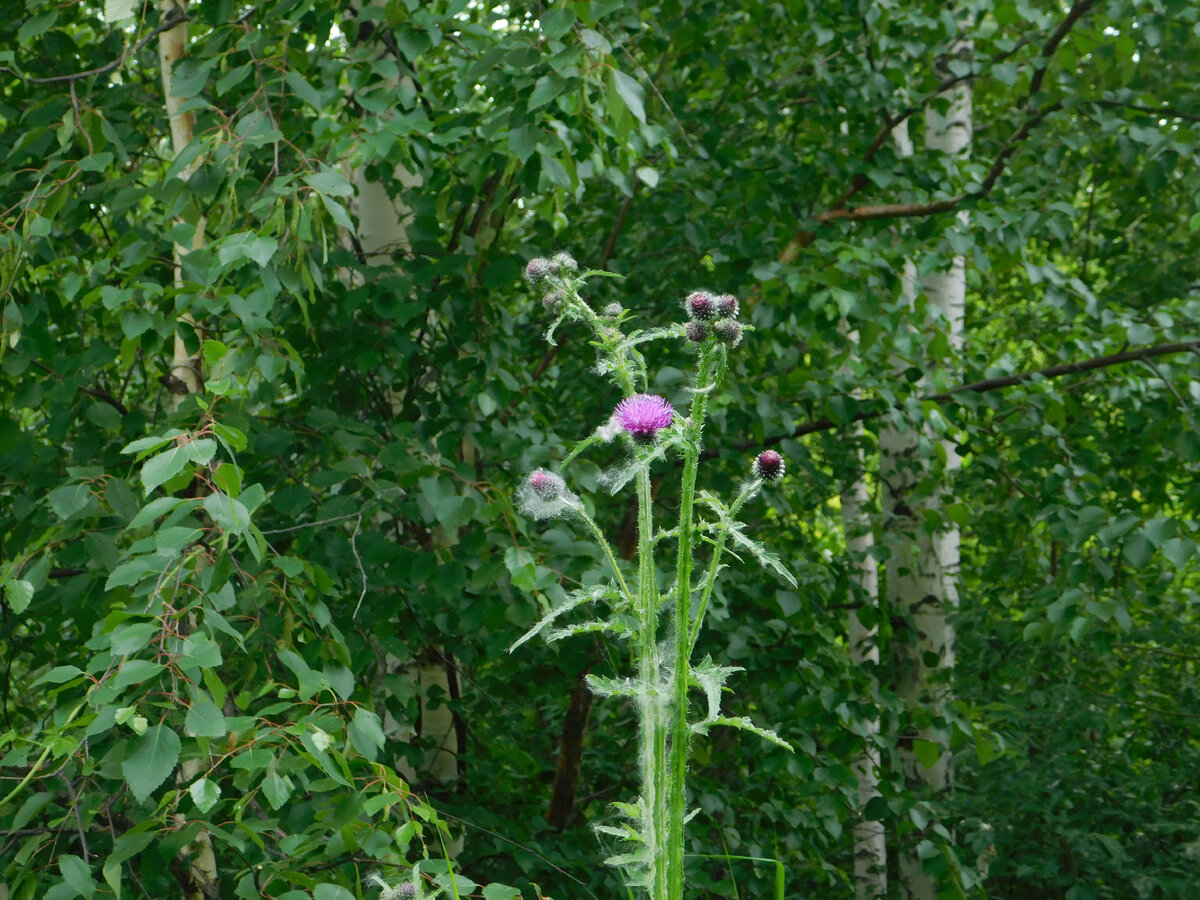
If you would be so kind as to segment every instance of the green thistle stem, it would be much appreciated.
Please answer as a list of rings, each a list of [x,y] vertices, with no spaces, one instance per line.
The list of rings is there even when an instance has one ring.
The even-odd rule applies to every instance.
[[[663,852],[662,843],[666,835],[666,733],[662,699],[659,695],[661,665],[657,640],[658,599],[653,552],[653,531],[652,500],[649,467],[645,465],[637,476],[638,502],[638,610],[637,668],[641,690],[638,701],[643,745],[641,754],[644,810],[643,828],[650,858],[651,897],[655,900],[669,900],[667,881],[667,854]]]
[[[724,350],[702,350],[697,377],[697,391],[693,398],[687,438],[684,442],[684,466],[681,488],[681,504],[679,517],[673,634],[674,641],[673,680],[669,750],[669,823],[667,867],[671,900],[682,898],[684,886],[684,822],[686,815],[686,775],[690,730],[688,720],[688,700],[690,673],[691,633],[690,613],[694,499],[703,428],[710,391],[718,384],[723,374]]]

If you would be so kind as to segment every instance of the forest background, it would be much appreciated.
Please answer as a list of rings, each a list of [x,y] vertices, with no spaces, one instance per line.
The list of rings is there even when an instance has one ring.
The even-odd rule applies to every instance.
[[[643,328],[683,321],[682,298],[696,287],[737,294],[748,331],[715,405],[700,486],[728,495],[763,446],[782,452],[789,475],[758,502],[750,530],[778,551],[796,586],[746,560],[720,582],[700,649],[743,671],[723,707],[779,731],[794,755],[741,731],[715,731],[692,747],[688,897],[1190,898],[1200,892],[1197,506],[1200,241],[1200,8],[1186,0],[911,2],[555,2],[25,2],[0,21],[0,897],[400,897],[404,881],[447,897],[623,897],[595,832],[633,792],[634,713],[617,699],[592,700],[580,679],[619,667],[622,649],[590,638],[508,649],[565,590],[594,581],[604,562],[570,523],[533,524],[514,511],[513,487],[606,421],[619,398],[591,371],[592,351],[567,327],[547,346],[542,298],[520,278],[526,260],[561,250],[623,277],[590,285],[596,308],[618,301]],[[573,465],[572,483],[625,554],[632,552],[631,511],[598,484],[620,452],[600,448]],[[685,342],[653,353],[654,390],[683,406],[690,349]],[[655,501],[668,511],[678,502],[665,478]]]

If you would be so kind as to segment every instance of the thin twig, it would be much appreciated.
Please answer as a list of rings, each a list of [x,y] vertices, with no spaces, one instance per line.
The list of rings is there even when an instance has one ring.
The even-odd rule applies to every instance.
[[[959,386],[941,393],[917,397],[918,402],[949,403],[962,393],[984,393],[1016,385],[1038,378],[1053,378],[1100,369],[1135,361],[1142,361],[1161,356],[1187,352],[1200,353],[1200,340],[1163,344],[1094,358],[1078,362],[1063,363],[1038,370],[994,378]],[[736,445],[739,450],[772,446],[786,439],[799,437],[881,417],[891,410],[903,408],[903,401],[889,406],[859,412],[844,422],[835,422],[827,416],[801,425],[789,434],[770,436],[763,442],[746,442]],[[705,455],[714,455],[716,451],[706,450]]]
[[[190,17],[177,5],[157,26],[135,44],[123,51],[118,58],[102,66],[76,73],[40,78],[26,76],[17,70],[6,66],[0,67],[0,71],[8,72],[27,83],[36,84],[45,84],[76,81],[84,78],[104,74],[123,65],[128,59],[161,33],[167,31],[184,22],[192,21]]]

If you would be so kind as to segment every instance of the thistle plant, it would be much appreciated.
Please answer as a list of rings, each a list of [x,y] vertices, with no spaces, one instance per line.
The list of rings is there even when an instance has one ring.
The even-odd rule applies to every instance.
[[[604,633],[629,643],[633,673],[622,677],[587,676],[593,694],[628,698],[636,706],[639,722],[639,776],[641,793],[636,802],[614,804],[623,818],[618,826],[600,825],[597,830],[624,842],[623,850],[606,861],[620,868],[628,884],[653,900],[681,900],[684,888],[684,831],[691,814],[686,807],[688,749],[691,736],[721,725],[748,730],[791,751],[791,747],[772,731],[755,726],[749,719],[721,714],[721,696],[727,677],[741,669],[692,658],[712,594],[731,545],[796,585],[781,561],[748,535],[738,516],[745,503],[784,474],[784,458],[775,450],[764,450],[749,464],[747,476],[731,503],[696,488],[703,434],[710,402],[726,373],[729,355],[751,329],[738,321],[739,303],[732,295],[695,291],[684,297],[684,321],[648,330],[622,331],[630,315],[616,303],[595,312],[579,293],[590,277],[618,277],[604,271],[580,271],[574,258],[563,254],[528,262],[526,280],[545,291],[543,306],[552,319],[546,334],[549,341],[565,322],[586,330],[597,353],[597,369],[615,388],[612,416],[572,449],[554,472],[540,468],[528,474],[516,493],[521,510],[534,519],[566,516],[584,525],[601,549],[610,569],[609,581],[569,593],[512,646],[513,650],[539,634],[551,642],[582,633]],[[637,546],[634,570],[628,573],[584,503],[569,488],[565,476],[571,463],[590,447],[624,440],[629,453],[602,481],[612,495],[633,483],[637,500]],[[674,341],[696,355],[695,373],[686,414],[676,410],[666,398],[650,393],[646,361],[639,348],[651,341]],[[672,529],[655,531],[650,474],[656,465],[663,475],[679,473],[681,480],[677,522]],[[657,552],[675,563],[665,591],[660,591]],[[589,620],[573,621],[585,607],[599,608]],[[704,697],[695,716],[690,701],[693,690]]]

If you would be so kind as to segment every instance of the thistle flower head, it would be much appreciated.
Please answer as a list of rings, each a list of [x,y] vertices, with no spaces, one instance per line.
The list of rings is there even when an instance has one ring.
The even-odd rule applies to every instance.
[[[553,274],[555,268],[553,263],[549,259],[539,257],[530,260],[527,264],[524,271],[524,276],[527,281],[532,284],[538,284]]]
[[[736,318],[739,312],[739,303],[736,297],[731,294],[722,294],[715,298],[715,306],[718,314],[723,317],[732,318]]]
[[[736,347],[740,342],[742,338],[742,327],[736,320],[729,318],[723,318],[716,321],[712,326],[713,334],[723,343],[730,347]]]
[[[556,274],[563,275],[578,271],[578,263],[571,254],[565,251],[560,251],[553,256],[550,262],[555,268]]]
[[[768,483],[776,482],[783,477],[786,467],[783,457],[775,450],[764,450],[755,460],[752,467],[754,476]]]
[[[657,395],[637,394],[622,401],[617,405],[615,413],[621,427],[638,443],[649,443],[653,441],[658,432],[670,426],[674,418],[674,409],[667,400]]]
[[[685,299],[684,304],[686,312],[691,319],[699,321],[708,321],[716,316],[716,299],[710,292],[701,290],[690,293]]]
[[[539,468],[530,473],[516,492],[519,509],[525,514],[536,520],[542,520],[571,512],[579,508],[578,498],[568,489],[563,479],[555,473]]]
[[[620,303],[614,302],[608,304],[602,309],[601,314],[602,315],[609,318],[615,318],[619,317],[623,310],[623,308]]]
[[[547,293],[543,296],[542,301],[543,305],[547,312],[556,316],[561,309],[565,300],[565,295],[563,291],[559,290],[555,290]]]
[[[702,343],[708,336],[708,327],[701,321],[691,321],[686,325],[685,333],[688,340],[693,343]]]

